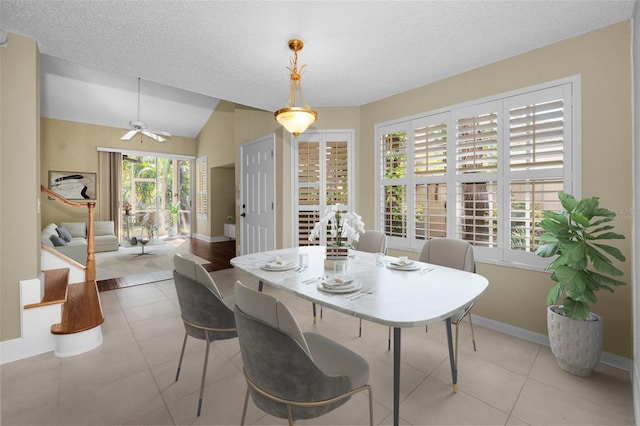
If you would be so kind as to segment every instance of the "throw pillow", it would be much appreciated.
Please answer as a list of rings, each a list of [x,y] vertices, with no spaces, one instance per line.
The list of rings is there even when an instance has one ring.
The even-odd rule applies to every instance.
[[[57,227],[56,230],[59,236],[67,242],[71,242],[72,236],[71,234],[66,228],[62,227]]]
[[[52,235],[51,234],[50,239],[54,245],[54,247],[65,246],[66,246],[66,241],[59,236],[57,235]]]

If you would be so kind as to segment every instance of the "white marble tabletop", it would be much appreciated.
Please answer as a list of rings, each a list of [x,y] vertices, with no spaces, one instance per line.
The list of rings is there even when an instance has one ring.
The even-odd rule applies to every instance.
[[[480,275],[435,265],[417,262],[419,269],[411,271],[390,269],[389,262],[397,259],[387,255],[384,267],[376,267],[374,254],[365,252],[354,251],[350,257],[345,278],[361,282],[363,291],[374,290],[373,294],[365,294],[354,300],[349,299],[354,293],[338,294],[326,292],[317,287],[320,277],[326,276],[333,277],[333,270],[325,269],[324,260],[325,246],[320,246],[290,248],[241,256],[230,260],[233,266],[246,271],[268,284],[338,311],[384,325],[395,327],[410,327],[442,321],[451,316],[454,312],[478,299],[488,287],[488,280]],[[285,262],[292,262],[297,268],[287,271],[269,271],[261,269],[265,264],[278,258]],[[308,253],[308,267],[298,271],[299,253]]]

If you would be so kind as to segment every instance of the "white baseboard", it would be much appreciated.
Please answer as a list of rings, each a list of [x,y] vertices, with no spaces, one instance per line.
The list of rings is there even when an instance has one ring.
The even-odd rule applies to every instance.
[[[549,339],[547,335],[534,332],[504,323],[473,314],[473,322],[481,326],[529,341],[549,347]],[[624,357],[606,352],[602,352],[601,363],[615,367],[626,371],[631,372],[633,367],[632,360]]]
[[[193,234],[192,237],[193,238],[210,243],[221,242],[231,241],[232,240],[227,237],[221,236],[216,236],[212,237],[199,234]]]

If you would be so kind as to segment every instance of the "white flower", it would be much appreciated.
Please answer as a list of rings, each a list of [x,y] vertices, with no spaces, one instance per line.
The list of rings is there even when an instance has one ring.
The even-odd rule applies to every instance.
[[[319,237],[321,230],[326,228],[329,234],[333,237],[337,237],[338,245],[343,245],[341,241],[344,239],[354,242],[359,240],[359,235],[365,232],[363,222],[361,216],[354,212],[349,212],[346,205],[338,204],[327,208],[324,215],[315,225],[309,236],[309,240],[311,241]]]

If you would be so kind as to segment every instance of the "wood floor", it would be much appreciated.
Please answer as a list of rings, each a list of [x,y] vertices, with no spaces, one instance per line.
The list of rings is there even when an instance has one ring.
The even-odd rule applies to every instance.
[[[236,241],[228,241],[212,243],[208,243],[191,237],[188,241],[189,252],[210,262],[203,265],[209,272],[231,268],[230,260],[236,256]],[[138,274],[117,278],[97,281],[97,286],[99,291],[106,291],[110,290],[172,279],[173,275],[172,271],[159,271],[154,273]],[[181,247],[186,247],[186,244]]]

